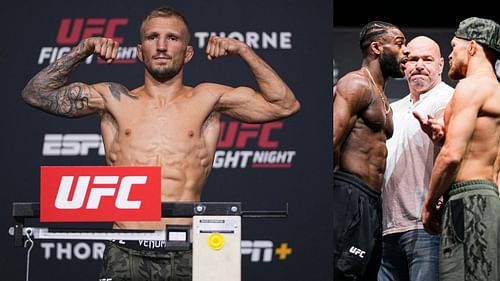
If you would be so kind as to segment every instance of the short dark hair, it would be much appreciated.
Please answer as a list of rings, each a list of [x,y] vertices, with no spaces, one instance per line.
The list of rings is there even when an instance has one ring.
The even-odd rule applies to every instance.
[[[167,6],[162,6],[152,10],[147,14],[145,16],[141,24],[140,29],[140,37],[141,41],[143,40],[145,23],[153,18],[159,17],[163,17],[167,18],[172,17],[176,17],[182,20],[182,21],[185,25],[187,30],[187,40],[188,44],[190,41],[190,37],[191,37],[189,24],[187,20],[183,14],[177,10],[171,7]]]
[[[360,47],[364,55],[366,52],[366,50],[370,43],[377,40],[382,37],[382,36],[388,29],[392,29],[394,28],[399,29],[398,27],[390,23],[385,22],[381,21],[371,21],[363,27],[360,33]]]

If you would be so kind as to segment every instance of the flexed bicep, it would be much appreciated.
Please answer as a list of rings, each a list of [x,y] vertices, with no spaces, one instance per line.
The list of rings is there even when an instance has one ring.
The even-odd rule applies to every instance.
[[[79,45],[74,48],[68,53],[46,67],[34,76],[27,84],[22,92],[22,97],[25,102],[34,107],[38,108],[52,114],[69,117],[77,117],[87,115],[97,111],[103,104],[103,100],[100,94],[96,91],[94,87],[83,83],[72,83],[68,84],[69,76],[82,61],[89,56],[94,53],[109,63],[116,57],[119,44],[115,41],[108,38],[92,37],[81,41]]]
[[[221,108],[229,115],[235,118],[248,122],[267,122],[288,117],[296,113],[300,108],[300,104],[293,92],[290,88],[272,67],[256,54],[253,49],[243,42],[233,39],[215,36],[211,36],[206,50],[209,60],[230,55],[239,55],[248,66],[255,78],[258,86],[257,91],[244,86],[235,88],[225,94],[221,98]]]
[[[279,104],[276,104],[271,101],[265,99],[261,94],[250,88],[246,87],[239,87],[235,88],[228,88],[220,97],[217,107],[220,112],[238,120],[248,123],[253,123],[268,122],[282,118],[282,109]]]
[[[71,83],[71,84],[49,91],[45,91],[26,95],[25,101],[30,105],[34,107],[39,108],[48,113],[60,116],[69,117],[79,117],[88,115],[96,112],[101,108],[103,108],[103,100],[101,95],[92,86],[82,83]]]

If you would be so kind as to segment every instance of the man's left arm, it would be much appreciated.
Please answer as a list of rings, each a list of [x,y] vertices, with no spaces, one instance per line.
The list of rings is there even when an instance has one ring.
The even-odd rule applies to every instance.
[[[246,122],[265,122],[279,119],[287,117],[297,112],[300,108],[300,104],[289,87],[274,70],[247,45],[239,40],[214,36],[210,36],[206,52],[209,60],[230,55],[239,55],[247,64],[254,76],[261,92],[258,92],[248,87],[239,87],[235,88],[227,87],[223,87],[224,92],[218,103],[218,109],[225,114]]]
[[[422,212],[422,221],[427,232],[435,234],[440,232],[440,218],[437,217],[437,211],[436,207],[440,198],[450,187],[454,183],[471,137],[474,131],[476,121],[479,109],[481,105],[481,99],[473,94],[475,92],[457,87],[455,93],[449,105],[450,107],[449,114],[446,119],[446,138],[443,146],[437,157],[434,165],[427,195]]]

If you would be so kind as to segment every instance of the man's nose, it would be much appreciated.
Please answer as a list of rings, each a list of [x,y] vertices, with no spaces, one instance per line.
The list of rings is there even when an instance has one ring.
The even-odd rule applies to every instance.
[[[409,56],[410,52],[406,45],[404,45],[403,50],[403,55],[407,57]]]
[[[422,69],[424,66],[424,62],[422,58],[419,58],[416,62],[416,63],[415,67],[419,69]]]
[[[163,51],[167,50],[168,46],[168,40],[167,40],[164,38],[159,38],[159,40],[157,40],[157,50],[163,50]]]

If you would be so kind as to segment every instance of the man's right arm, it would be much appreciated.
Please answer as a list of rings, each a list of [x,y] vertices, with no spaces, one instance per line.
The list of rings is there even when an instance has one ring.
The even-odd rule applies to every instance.
[[[22,92],[23,100],[28,104],[51,114],[68,117],[78,117],[87,115],[96,112],[98,109],[103,108],[103,99],[97,90],[92,86],[82,83],[75,83],[67,84],[68,78],[77,66],[86,58],[94,53],[109,63],[116,57],[118,49],[118,43],[110,39],[93,37],[83,40],[73,50],[45,68],[33,77],[27,84]]]
[[[339,80],[335,88],[333,103],[333,143],[334,169],[336,169],[340,162],[340,156],[343,145],[355,124],[358,117],[358,112],[367,106],[369,99],[366,95],[366,86],[362,81],[364,80],[360,77],[356,77],[355,74],[351,73]]]
[[[427,134],[435,144],[442,145],[444,142],[445,135],[444,118],[444,109],[437,112],[435,116],[428,114],[426,120],[422,115],[416,111],[413,111],[413,115],[418,121],[423,132]]]
[[[470,82],[465,83],[465,79],[460,81],[455,90],[453,97],[446,110],[445,119],[446,138],[444,144],[437,157],[433,168],[429,185],[428,192],[425,199],[421,215],[423,225],[425,230],[431,234],[436,234],[440,232],[441,228],[441,220],[437,215],[438,211],[437,207],[439,200],[455,181],[460,169],[461,164],[465,157],[472,137],[474,133],[479,110],[484,102],[484,95],[478,94],[476,90],[476,86]]]

